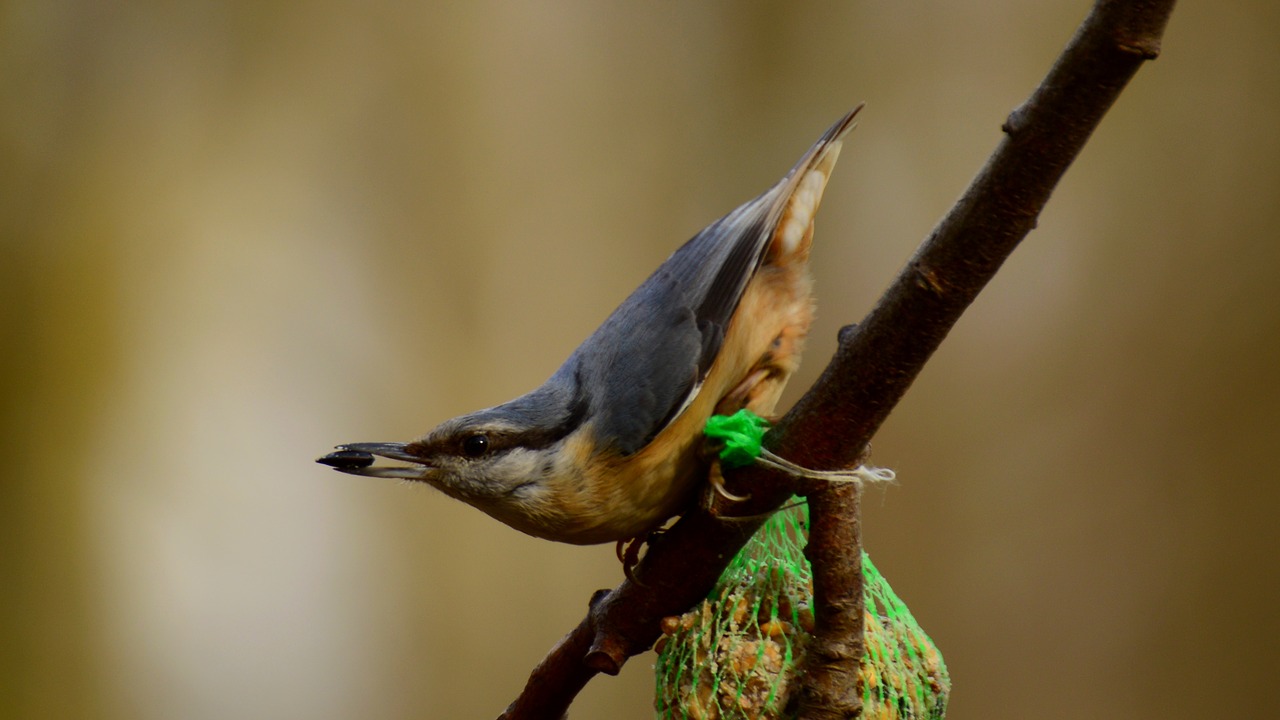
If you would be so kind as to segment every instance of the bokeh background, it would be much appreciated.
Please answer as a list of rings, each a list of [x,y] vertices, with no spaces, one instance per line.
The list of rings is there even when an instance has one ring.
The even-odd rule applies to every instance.
[[[114,3],[11,0],[0,6],[0,380],[0,716],[7,718],[466,718],[495,716],[521,688],[531,667],[582,615],[591,592],[621,579],[612,547],[568,547],[528,538],[426,488],[347,477],[311,463],[339,441],[408,439],[452,415],[503,401],[538,384],[685,237],[774,181],[830,122],[859,100],[869,102],[826,195],[815,248],[821,318],[791,398],[810,384],[833,350],[837,328],[860,317],[995,147],[1004,116],[1031,92],[1088,8],[1086,0],[791,3]],[[1270,0],[1182,4],[1173,15],[1162,58],[1142,70],[1062,183],[1036,230],[957,327],[875,441],[875,462],[898,470],[900,482],[866,500],[865,543],[943,651],[955,682],[952,719],[1263,717],[1273,712],[1279,635],[1280,260],[1280,6]],[[588,688],[575,718],[650,718],[651,655]]]

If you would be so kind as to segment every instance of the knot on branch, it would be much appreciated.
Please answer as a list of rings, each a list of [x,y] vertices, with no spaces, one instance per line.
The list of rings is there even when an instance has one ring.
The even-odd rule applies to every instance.
[[[616,677],[629,655],[624,648],[611,636],[598,634],[595,642],[583,661],[591,670]]]
[[[1001,129],[1006,135],[1012,136],[1023,130],[1028,125],[1028,113],[1025,103],[1010,112],[1004,123],[1002,124]]]
[[[917,285],[921,288],[929,291],[936,296],[940,297],[945,295],[947,290],[946,285],[939,276],[937,272],[932,269],[917,261],[913,263],[912,268],[916,277]]]
[[[611,592],[610,589],[605,588],[596,590],[589,599],[589,609],[594,610],[608,597]]]
[[[808,670],[812,672],[819,668],[828,673],[835,673],[851,677],[855,677],[865,654],[865,645],[862,634],[847,635],[841,638],[834,633],[815,634],[808,647],[807,651],[810,655]],[[859,626],[858,631],[863,630]]]
[[[1145,37],[1134,39],[1117,39],[1116,48],[1124,53],[1136,55],[1145,60],[1155,60],[1161,53],[1161,43],[1158,38]]]
[[[862,699],[856,691],[837,691],[823,690],[812,687],[804,687],[798,696],[800,712],[799,716],[816,720],[852,720],[861,716],[863,708]]]
[[[582,661],[587,666],[599,673],[607,675],[616,675],[622,671],[622,664],[627,660],[625,655],[616,648],[599,648],[599,650],[591,650]]]

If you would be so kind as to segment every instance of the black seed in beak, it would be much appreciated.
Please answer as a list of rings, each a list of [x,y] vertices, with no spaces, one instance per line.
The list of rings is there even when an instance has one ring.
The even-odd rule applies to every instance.
[[[367,452],[352,450],[339,450],[319,458],[316,462],[341,470],[354,470],[369,467],[374,463],[374,456]]]

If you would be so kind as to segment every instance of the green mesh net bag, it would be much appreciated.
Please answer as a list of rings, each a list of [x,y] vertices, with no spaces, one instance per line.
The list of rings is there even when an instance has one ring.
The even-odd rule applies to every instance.
[[[796,673],[814,626],[811,568],[803,553],[808,521],[807,505],[800,505],[773,515],[729,565],[706,601],[682,616],[665,618],[658,646],[656,704],[657,716],[665,720],[717,720],[793,718],[795,713],[788,705]],[[864,552],[866,652],[859,675],[864,719],[943,719],[950,686],[946,667],[938,650]]]

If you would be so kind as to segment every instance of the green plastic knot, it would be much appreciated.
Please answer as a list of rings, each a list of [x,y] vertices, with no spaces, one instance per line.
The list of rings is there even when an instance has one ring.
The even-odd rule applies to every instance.
[[[726,466],[732,468],[744,467],[753,463],[760,456],[762,439],[771,425],[768,421],[745,408],[730,416],[713,415],[706,422],[704,433],[710,439],[723,441],[723,446],[719,453],[720,460]]]

